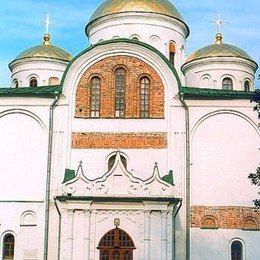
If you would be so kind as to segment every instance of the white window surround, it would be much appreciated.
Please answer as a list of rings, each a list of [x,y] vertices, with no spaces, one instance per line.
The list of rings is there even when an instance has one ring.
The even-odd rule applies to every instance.
[[[21,216],[20,226],[37,226],[36,217],[36,216],[35,212],[31,211],[25,211]]]
[[[229,251],[229,255],[228,259],[231,260],[232,260],[232,255],[231,257],[232,250],[231,252],[232,243],[236,241],[237,241],[241,242],[242,246],[242,260],[246,260],[246,246],[244,240],[238,237],[234,237],[236,238],[232,238],[229,242],[229,248],[228,253]]]

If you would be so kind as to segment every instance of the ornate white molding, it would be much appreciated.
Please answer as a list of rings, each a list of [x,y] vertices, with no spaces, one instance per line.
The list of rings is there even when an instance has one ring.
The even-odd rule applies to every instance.
[[[77,196],[105,196],[103,195],[114,197],[171,197],[175,197],[174,190],[174,186],[164,181],[160,176],[158,167],[156,162],[153,172],[152,176],[146,180],[143,180],[133,176],[130,172],[128,172],[121,160],[120,152],[117,152],[114,164],[112,168],[100,178],[94,180],[90,180],[84,175],[83,171],[82,162],[79,166],[77,172],[76,177],[63,185],[63,191],[66,195]]]

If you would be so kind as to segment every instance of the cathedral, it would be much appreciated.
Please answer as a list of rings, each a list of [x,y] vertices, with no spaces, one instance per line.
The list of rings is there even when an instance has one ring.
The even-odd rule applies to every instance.
[[[255,89],[255,75],[258,65],[250,55],[238,47],[225,43],[225,38],[219,31],[208,45],[186,57],[186,41],[190,33],[190,28],[176,8],[169,0],[105,0],[93,13],[85,29],[90,46],[74,57],[61,48],[54,45],[48,29],[50,20],[46,18],[46,30],[41,43],[22,52],[9,63],[13,86],[0,89],[0,185],[0,258],[4,260],[219,260],[260,260],[260,210],[253,207],[253,200],[257,195],[258,189],[251,185],[248,175],[259,166],[260,150],[260,133],[259,120],[250,100]]]

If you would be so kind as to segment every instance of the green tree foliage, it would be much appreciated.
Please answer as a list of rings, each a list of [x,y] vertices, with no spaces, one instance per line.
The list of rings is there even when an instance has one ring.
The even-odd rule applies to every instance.
[[[256,173],[251,173],[248,177],[251,181],[252,184],[257,186],[260,187],[260,167],[258,167],[256,171]],[[254,199],[254,203],[257,208],[260,208],[260,199],[256,199],[255,201]],[[260,191],[258,194],[260,195]]]
[[[258,90],[260,89],[256,90],[252,98],[251,102],[254,102],[255,103],[254,110],[255,111],[258,113],[258,117],[260,120],[260,90]]]
[[[258,113],[258,117],[260,120],[260,90],[256,90],[252,98],[251,102],[255,102],[254,111],[256,111]],[[256,173],[251,173],[248,177],[251,181],[252,184],[257,186],[260,187],[260,168],[259,166],[256,170]],[[255,199],[254,202],[255,206],[258,208],[260,208],[260,199]],[[258,79],[260,79],[260,74],[259,77]],[[258,194],[260,195],[260,191]]]

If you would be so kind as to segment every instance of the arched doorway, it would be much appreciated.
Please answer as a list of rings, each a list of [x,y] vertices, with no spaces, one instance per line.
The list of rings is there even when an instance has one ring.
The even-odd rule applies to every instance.
[[[118,228],[114,228],[116,229],[111,230],[105,234],[102,238],[99,243],[98,249],[100,250],[100,260],[133,260],[133,251],[135,248],[133,241],[129,235],[124,231]]]

